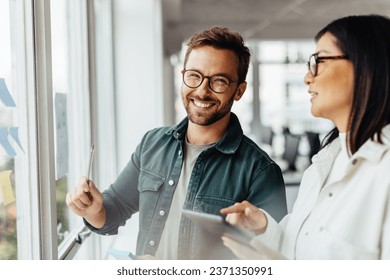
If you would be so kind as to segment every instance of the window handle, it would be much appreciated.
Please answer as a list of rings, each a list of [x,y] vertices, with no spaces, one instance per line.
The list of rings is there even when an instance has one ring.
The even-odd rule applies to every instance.
[[[91,231],[89,229],[85,229],[85,230],[80,232],[78,235],[76,242],[80,244],[82,244],[83,240],[84,240],[91,235]]]

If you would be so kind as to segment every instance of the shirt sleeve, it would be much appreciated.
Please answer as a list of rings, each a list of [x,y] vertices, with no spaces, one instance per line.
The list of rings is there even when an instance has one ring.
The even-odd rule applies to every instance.
[[[109,188],[103,192],[103,202],[106,212],[106,221],[104,227],[100,229],[96,229],[90,225],[84,220],[85,225],[90,229],[98,234],[109,235],[118,234],[118,227],[125,225],[126,221],[135,213],[138,212],[139,206],[139,200],[138,181],[140,170],[140,156],[142,144],[140,144],[132,155],[131,159],[113,184],[111,184]]]
[[[285,216],[280,223],[276,222],[274,218],[268,213],[264,210],[262,209],[258,209],[261,211],[266,215],[267,221],[267,227],[265,232],[255,237],[255,238],[259,240],[265,244],[270,248],[277,251],[281,251],[282,242],[284,234],[284,229],[288,221],[289,217],[289,215]]]

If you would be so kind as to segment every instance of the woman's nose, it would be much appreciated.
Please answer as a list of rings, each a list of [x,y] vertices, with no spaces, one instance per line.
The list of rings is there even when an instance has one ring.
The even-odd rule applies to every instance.
[[[310,85],[308,84],[312,83],[314,77],[313,77],[312,73],[308,70],[305,76],[304,77],[304,82],[306,85]]]

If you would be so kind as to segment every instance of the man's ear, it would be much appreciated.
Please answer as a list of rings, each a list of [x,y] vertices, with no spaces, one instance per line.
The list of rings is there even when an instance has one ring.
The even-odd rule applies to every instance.
[[[244,82],[240,83],[235,93],[234,100],[236,101],[240,100],[243,95],[245,91],[247,86],[247,82]]]

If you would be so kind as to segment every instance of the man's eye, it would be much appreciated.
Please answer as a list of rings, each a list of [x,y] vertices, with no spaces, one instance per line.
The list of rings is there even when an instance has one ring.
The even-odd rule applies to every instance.
[[[227,80],[225,77],[215,77],[213,80],[214,83],[225,84],[229,84],[228,78]]]
[[[196,78],[201,79],[201,76],[199,74],[195,73],[189,73],[188,76],[190,78]]]

